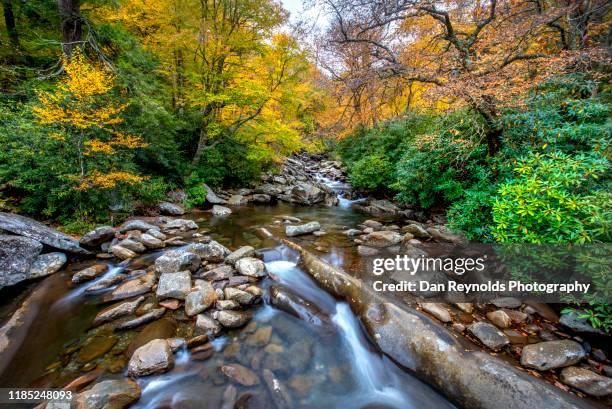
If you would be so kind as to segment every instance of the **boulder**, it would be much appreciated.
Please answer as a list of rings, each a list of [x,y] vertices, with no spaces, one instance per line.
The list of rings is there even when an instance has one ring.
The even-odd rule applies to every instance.
[[[207,243],[194,243],[189,245],[185,250],[188,252],[198,255],[201,259],[209,262],[218,263],[224,261],[225,257],[230,254],[229,249],[217,242],[213,240]]]
[[[586,355],[586,353],[580,344],[571,340],[561,340],[557,341],[550,341],[527,345],[523,349],[521,357],[521,365],[542,371],[557,368],[569,366],[581,361]]]
[[[200,257],[192,252],[181,250],[171,250],[166,252],[155,260],[155,270],[159,273],[175,273],[181,271],[195,271],[200,267],[201,261]]]
[[[233,381],[241,385],[246,386],[251,386],[258,385],[260,382],[259,378],[256,373],[245,367],[241,365],[237,364],[229,364],[221,367],[221,372]]]
[[[308,234],[321,229],[320,222],[314,221],[301,225],[289,225],[285,227],[285,232],[288,237],[292,237],[305,234]]]
[[[38,278],[47,276],[56,272],[62,268],[68,259],[64,253],[56,252],[40,254],[34,261],[27,274],[27,278],[30,279]]]
[[[202,280],[196,280],[196,290],[190,292],[185,299],[185,313],[189,316],[194,316],[204,311],[212,305],[217,300],[217,295],[212,285],[206,281]]]
[[[300,181],[295,184],[291,190],[290,195],[290,202],[296,203],[310,205],[320,202],[324,200],[326,196],[326,192],[320,188],[310,183]]]
[[[81,245],[88,247],[97,247],[103,243],[113,239],[115,235],[115,229],[110,226],[101,226],[85,234],[79,241]]]
[[[364,240],[364,244],[371,247],[379,248],[383,248],[392,246],[401,243],[403,238],[401,234],[393,231],[376,231],[367,235]]]
[[[93,326],[97,326],[110,321],[129,315],[134,314],[138,306],[143,302],[145,298],[144,296],[141,296],[136,299],[132,301],[123,302],[110,306],[99,312],[96,316],[93,321]]]
[[[211,211],[214,216],[226,216],[232,213],[232,209],[222,206],[218,205],[214,205]]]
[[[388,200],[384,199],[379,200],[375,199],[371,199],[367,202],[361,206],[361,209],[366,212],[372,214],[397,214],[401,211],[398,207]]]
[[[506,335],[493,325],[482,321],[478,321],[468,326],[468,330],[484,344],[491,349],[496,351],[511,343]]]
[[[594,372],[584,368],[574,367],[566,367],[561,372],[561,381],[566,384],[583,392],[589,395],[597,397],[604,397],[612,395],[612,379],[604,376],[599,375]]]
[[[75,395],[70,407],[76,409],[122,409],[127,407],[140,398],[141,390],[138,384],[134,381],[130,379],[119,379],[115,380],[106,380],[95,384],[90,388]]]
[[[227,201],[217,196],[214,192],[207,184],[203,184],[203,186],[206,190],[206,201],[214,205],[217,204],[225,204],[228,202]]]
[[[78,242],[69,236],[32,219],[19,215],[4,212],[0,212],[0,231],[4,231],[29,238],[53,248],[75,254],[86,255],[90,254],[90,252],[82,248]]]
[[[173,216],[180,216],[184,214],[185,214],[185,209],[179,205],[168,202],[163,202],[158,205],[158,206],[160,213],[164,215]]]
[[[41,243],[35,240],[26,237],[7,235],[0,235],[0,287],[10,286],[27,279],[27,274],[35,260],[41,252],[43,247]]]
[[[109,268],[107,264],[97,264],[79,271],[72,276],[72,283],[75,284],[91,280],[107,272]]]
[[[248,311],[237,311],[225,310],[223,311],[216,311],[213,316],[223,327],[230,328],[238,328],[243,326],[252,319],[252,313]]]
[[[156,291],[157,299],[172,298],[184,300],[190,292],[192,287],[190,271],[180,271],[178,272],[165,272],[160,275],[158,286]]]
[[[255,250],[253,247],[249,246],[243,246],[233,252],[232,252],[225,258],[225,262],[231,265],[234,265],[236,261],[237,261],[242,258],[246,257],[250,257],[254,254]]]
[[[174,366],[174,358],[169,343],[164,339],[155,339],[137,349],[132,356],[128,365],[128,375],[137,377],[166,372]]]
[[[253,277],[257,278],[266,276],[265,268],[265,264],[261,260],[251,257],[244,257],[236,261],[235,266],[236,270],[241,274],[246,276]]]
[[[163,232],[169,232],[178,231],[185,232],[190,230],[194,230],[198,228],[198,226],[193,220],[183,219],[174,219],[167,222],[163,227]]]
[[[127,221],[120,227],[119,231],[122,233],[133,230],[137,230],[143,232],[150,230],[158,230],[160,229],[156,226],[144,221],[144,220],[135,219]]]

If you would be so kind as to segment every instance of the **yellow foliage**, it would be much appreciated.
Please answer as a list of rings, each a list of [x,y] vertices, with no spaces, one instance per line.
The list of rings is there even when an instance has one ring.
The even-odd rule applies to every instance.
[[[149,177],[146,177],[123,171],[114,171],[104,174],[98,171],[94,171],[89,175],[85,176],[77,187],[77,190],[85,191],[93,188],[100,189],[111,189],[122,183],[124,184],[133,185],[140,183]]]

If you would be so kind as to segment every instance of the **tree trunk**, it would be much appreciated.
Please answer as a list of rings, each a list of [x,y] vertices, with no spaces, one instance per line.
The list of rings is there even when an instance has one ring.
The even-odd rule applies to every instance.
[[[4,17],[7,34],[11,45],[15,52],[19,51],[20,45],[18,32],[16,28],[16,23],[11,0],[2,0],[2,2]]]
[[[74,49],[80,45],[82,36],[82,18],[80,12],[80,0],[58,0],[58,8],[61,21],[62,41],[62,48],[67,58],[70,59]]]

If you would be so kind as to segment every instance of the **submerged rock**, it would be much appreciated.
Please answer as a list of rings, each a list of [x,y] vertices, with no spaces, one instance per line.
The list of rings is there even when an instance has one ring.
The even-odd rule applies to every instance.
[[[524,346],[521,357],[521,365],[543,371],[551,369],[569,366],[578,362],[586,356],[586,353],[580,344],[571,340],[562,340],[558,341],[550,341]]]
[[[241,385],[246,386],[251,386],[258,385],[260,382],[259,378],[256,373],[245,367],[241,365],[237,364],[229,364],[221,367],[221,372],[233,381]]]
[[[128,379],[121,379],[119,380],[108,380],[97,383],[90,388],[74,396],[71,407],[75,409],[122,409],[128,407],[130,404],[139,399],[141,392],[139,385],[135,381]]]
[[[131,329],[158,319],[162,317],[167,309],[163,308],[154,309],[142,315],[130,320],[125,321],[118,325],[115,329],[118,330],[126,330]]]
[[[137,349],[132,356],[128,365],[128,375],[137,377],[166,372],[174,366],[174,358],[169,343],[164,339],[155,339]]]
[[[275,376],[273,372],[267,369],[263,369],[263,377],[269,393],[277,408],[288,409],[293,408],[293,402],[290,394],[285,385],[277,378]]]
[[[285,227],[285,232],[288,237],[292,237],[300,235],[308,234],[312,233],[321,229],[320,222],[314,221],[301,225],[289,225]]]

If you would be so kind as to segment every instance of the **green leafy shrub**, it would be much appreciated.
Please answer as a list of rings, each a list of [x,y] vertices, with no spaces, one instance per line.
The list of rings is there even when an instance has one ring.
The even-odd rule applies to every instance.
[[[380,154],[375,154],[366,156],[354,163],[351,169],[350,178],[351,183],[354,187],[370,189],[382,188],[391,184],[394,180],[394,165],[384,156]]]

